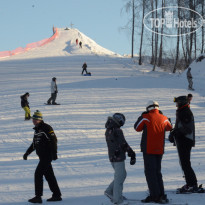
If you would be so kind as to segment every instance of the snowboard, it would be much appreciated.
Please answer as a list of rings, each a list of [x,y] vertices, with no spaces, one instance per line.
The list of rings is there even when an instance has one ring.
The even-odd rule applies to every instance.
[[[46,105],[62,105],[58,103],[57,104],[53,104],[43,103]]]

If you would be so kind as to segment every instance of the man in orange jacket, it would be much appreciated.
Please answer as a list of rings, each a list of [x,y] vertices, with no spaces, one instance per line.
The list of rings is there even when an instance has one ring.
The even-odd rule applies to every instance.
[[[143,131],[141,141],[141,152],[143,152],[144,164],[145,175],[147,182],[150,194],[148,197],[142,200],[143,203],[148,203],[152,202],[159,203],[169,203],[167,197],[164,193],[164,186],[161,171],[161,163],[164,152],[164,147],[165,131],[169,131],[173,128],[167,117],[163,115],[161,111],[159,110],[159,106],[158,102],[154,101],[149,101],[146,107],[147,112],[143,112],[134,125],[134,129],[138,132]]]

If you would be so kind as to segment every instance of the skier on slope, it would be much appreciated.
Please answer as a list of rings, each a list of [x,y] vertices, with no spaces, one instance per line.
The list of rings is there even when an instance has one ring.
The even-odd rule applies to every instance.
[[[39,158],[39,162],[37,167],[35,171],[34,179],[35,185],[35,197],[29,200],[30,203],[42,203],[43,187],[43,176],[45,176],[45,178],[48,182],[49,187],[53,194],[51,198],[47,199],[47,201],[60,201],[62,200],[61,195],[61,193],[55,176],[53,170],[51,162],[52,160],[56,160],[58,159],[57,154],[57,139],[52,127],[44,122],[43,119],[42,114],[41,112],[37,110],[32,117],[33,121],[33,124],[36,126],[32,129],[36,130],[34,132],[33,142],[27,150],[23,157],[24,160],[27,160],[28,155],[32,153],[35,149]]]
[[[188,87],[189,90],[194,90],[193,87],[193,83],[192,79],[193,79],[191,72],[191,68],[189,67],[186,74],[187,74],[187,79],[189,84]]]
[[[85,70],[86,74],[88,73],[87,70],[87,65],[85,61],[82,67],[83,69],[81,74],[82,76]]]
[[[169,131],[173,128],[167,117],[163,115],[161,111],[159,110],[159,106],[158,102],[150,100],[147,104],[146,109],[147,111],[142,113],[142,114],[138,119],[134,125],[134,129],[138,132],[143,131],[141,141],[141,152],[143,152],[144,164],[144,170],[150,194],[144,199],[140,201],[143,203],[168,203],[169,201],[166,196],[164,192],[164,186],[161,171],[161,163],[164,151],[164,147],[165,131]]]
[[[123,132],[120,127],[124,125],[125,121],[125,117],[123,114],[119,113],[115,113],[112,117],[108,117],[107,121],[105,125],[106,129],[105,136],[107,144],[108,150],[109,159],[114,170],[114,179],[111,183],[107,188],[104,193],[107,197],[111,199],[112,204],[123,205],[128,204],[128,202],[122,194],[123,188],[123,184],[126,178],[126,171],[125,166],[126,152],[128,152],[128,156],[131,157],[130,162],[131,165],[134,165],[136,161],[135,154],[135,153],[131,148],[126,141],[124,137]]]
[[[24,94],[25,95],[20,96],[21,100],[21,107],[24,109],[25,113],[25,120],[30,120],[30,109],[29,105],[28,98],[30,95],[28,92]]]
[[[169,139],[170,142],[174,143],[174,145],[176,145],[179,156],[179,159],[181,167],[184,173],[185,177],[186,184],[177,190],[177,193],[196,192],[198,192],[197,178],[196,177],[194,170],[192,169],[190,160],[191,156],[191,150],[195,145],[195,128],[194,117],[189,105],[188,98],[187,96],[180,96],[176,98],[174,98],[174,103],[175,101],[177,109],[176,112],[176,120],[174,129],[170,132]]]
[[[57,103],[55,101],[57,97],[58,90],[56,82],[56,77],[53,77],[51,83],[51,97],[48,99],[47,104],[51,104],[51,100],[52,101],[52,105],[56,105]]]

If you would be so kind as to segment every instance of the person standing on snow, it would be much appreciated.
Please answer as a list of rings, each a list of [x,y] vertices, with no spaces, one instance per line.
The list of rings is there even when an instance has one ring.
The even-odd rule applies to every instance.
[[[164,192],[164,186],[161,171],[161,163],[164,152],[165,136],[165,131],[169,131],[173,128],[167,117],[163,115],[161,111],[159,110],[159,106],[158,102],[154,101],[148,101],[146,108],[147,111],[142,113],[142,114],[138,119],[134,125],[134,129],[138,132],[143,131],[141,141],[141,152],[143,152],[144,164],[144,168],[146,179],[148,186],[150,195],[146,198],[140,201],[143,203],[168,203],[169,201],[166,196]]]
[[[82,42],[80,40],[79,44],[79,47],[82,48]]]
[[[186,184],[177,190],[177,193],[196,192],[198,192],[197,178],[196,177],[194,170],[192,169],[190,160],[191,156],[191,150],[195,145],[195,128],[194,117],[192,112],[190,108],[187,96],[180,96],[176,98],[174,98],[174,103],[175,101],[177,109],[176,112],[176,120],[174,129],[170,132],[169,139],[169,141],[175,145],[176,145],[177,151],[178,151],[180,164],[185,176],[185,178]]]
[[[123,184],[126,178],[126,171],[125,166],[126,152],[127,152],[129,157],[131,157],[130,164],[133,165],[136,163],[135,153],[128,144],[125,139],[124,136],[123,132],[120,127],[124,125],[125,121],[125,117],[123,114],[119,113],[115,113],[112,117],[108,117],[107,121],[105,125],[106,130],[105,134],[108,150],[109,159],[114,170],[114,179],[111,183],[107,188],[104,193],[111,201],[114,204],[120,205],[127,204],[126,200],[125,199],[122,194],[123,188]]]
[[[193,81],[192,80],[193,78],[191,73],[191,69],[189,66],[187,73],[187,79],[189,84],[188,87],[189,90],[194,90],[192,86],[193,86]]]
[[[29,105],[28,98],[30,95],[28,92],[24,94],[25,95],[20,96],[21,100],[21,107],[24,109],[25,113],[25,120],[30,120],[31,116],[30,118],[30,109]]]
[[[47,104],[51,104],[51,100],[52,101],[52,105],[56,105],[57,103],[55,101],[57,97],[58,90],[56,82],[56,78],[54,77],[53,76],[51,83],[51,97],[48,99]]]
[[[88,73],[87,70],[87,65],[85,61],[82,67],[83,69],[81,74],[82,76],[85,70],[86,74]]]
[[[188,102],[190,105],[193,98],[193,96],[190,92],[187,96],[188,100]]]
[[[43,120],[42,113],[38,110],[37,109],[34,113],[33,118],[32,116],[34,127],[34,134],[33,141],[29,148],[27,150],[23,157],[24,160],[27,160],[28,155],[32,153],[35,149],[39,158],[39,162],[35,172],[35,180],[34,178],[35,184],[35,197],[29,200],[30,203],[42,203],[43,187],[43,177],[44,175],[48,183],[50,189],[53,193],[52,197],[46,200],[49,201],[60,201],[62,200],[61,195],[61,193],[55,176],[53,170],[51,162],[52,160],[56,160],[58,159],[57,154],[57,139],[52,127],[44,122]]]

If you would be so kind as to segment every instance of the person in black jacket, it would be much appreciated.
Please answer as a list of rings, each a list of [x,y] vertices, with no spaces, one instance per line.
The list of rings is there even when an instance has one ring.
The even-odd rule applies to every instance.
[[[177,193],[192,192],[198,192],[197,178],[196,177],[194,170],[192,169],[190,160],[191,156],[191,150],[195,145],[195,128],[194,117],[192,112],[190,108],[187,96],[180,96],[176,98],[175,97],[174,102],[175,102],[177,107],[176,114],[176,120],[174,129],[170,132],[169,139],[169,141],[175,144],[179,155],[179,159],[181,167],[184,173],[186,184],[182,187],[178,189],[177,188]]]
[[[20,96],[21,100],[21,107],[24,109],[25,113],[25,120],[30,120],[31,116],[30,118],[30,109],[28,100],[29,94],[28,92],[24,94],[25,95]]]
[[[125,121],[125,117],[123,114],[119,113],[115,113],[112,117],[108,117],[107,121],[105,125],[106,128],[105,137],[107,143],[109,159],[114,170],[114,179],[104,192],[105,195],[110,198],[112,203],[117,204],[126,204],[126,203],[123,196],[122,197],[123,186],[126,176],[125,162],[124,162],[126,158],[126,152],[128,152],[128,156],[131,157],[130,164],[133,165],[136,163],[135,153],[131,148],[126,141],[124,137],[123,132],[120,128],[120,127],[124,125]]]
[[[53,193],[52,197],[46,200],[49,201],[61,201],[62,199],[60,190],[55,176],[53,170],[51,162],[52,160],[56,160],[58,159],[57,154],[57,139],[53,129],[50,125],[44,123],[42,115],[40,111],[38,110],[37,109],[32,118],[33,120],[33,124],[35,125],[34,130],[34,134],[33,141],[32,143],[23,156],[23,159],[26,160],[29,154],[36,150],[36,154],[38,155],[39,159],[39,163],[36,169],[35,174],[35,197],[29,200],[29,202],[34,203],[42,203],[42,199],[41,197],[43,194],[43,177],[44,175],[48,183],[50,189]]]
[[[87,65],[85,61],[82,67],[83,69],[81,74],[82,76],[85,70],[86,74],[88,73],[87,70]]]

